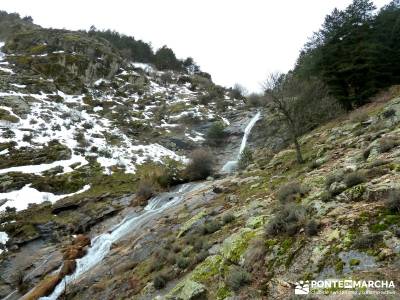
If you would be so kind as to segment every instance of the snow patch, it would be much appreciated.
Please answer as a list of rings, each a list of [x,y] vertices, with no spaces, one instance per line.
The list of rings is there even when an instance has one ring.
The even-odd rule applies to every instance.
[[[28,174],[36,174],[40,175],[43,172],[56,167],[60,166],[64,167],[64,171],[63,174],[66,173],[72,172],[74,170],[69,166],[76,163],[80,163],[80,167],[88,164],[88,162],[84,157],[76,155],[74,155],[70,158],[72,159],[56,161],[52,163],[36,165],[28,165],[24,166],[12,167],[0,170],[0,174],[2,174],[10,172],[20,172]]]
[[[11,83],[12,86],[19,88],[26,88],[26,85],[23,85]]]
[[[86,185],[80,190],[76,192],[70,194],[60,195],[55,195],[52,193],[45,192],[41,192],[35,189],[30,187],[30,185],[25,185],[21,190],[4,193],[0,193],[0,199],[2,200],[6,199],[7,201],[0,207],[0,211],[4,211],[8,207],[14,207],[18,211],[23,210],[28,208],[28,205],[32,203],[39,204],[46,201],[49,201],[53,203],[61,199],[85,192],[90,189],[90,185]]]
[[[0,71],[1,71],[11,74],[15,74],[14,71],[8,68],[0,67]]]
[[[131,65],[135,68],[139,68],[147,72],[151,72],[155,71],[153,67],[149,64],[137,62],[132,62]]]
[[[222,120],[228,127],[230,124],[229,120],[225,119],[227,118],[221,117]]]
[[[0,230],[0,245],[5,245],[9,239],[9,238],[6,232],[1,232]],[[4,251],[8,251],[7,250],[5,247],[4,250],[0,248],[0,256]]]
[[[103,107],[99,106],[97,106],[93,108],[94,113],[95,112],[102,111],[103,109]]]

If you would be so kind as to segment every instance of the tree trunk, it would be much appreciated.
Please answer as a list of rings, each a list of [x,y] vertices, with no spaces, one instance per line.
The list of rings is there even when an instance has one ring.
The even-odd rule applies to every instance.
[[[298,141],[298,138],[295,136],[293,136],[293,142],[295,146],[297,162],[300,164],[304,163],[304,162],[301,151],[300,145]]]

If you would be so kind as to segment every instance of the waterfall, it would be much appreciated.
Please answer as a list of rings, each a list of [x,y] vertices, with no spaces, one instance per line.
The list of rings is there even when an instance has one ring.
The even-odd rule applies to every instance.
[[[127,217],[114,227],[108,231],[92,239],[90,248],[85,256],[76,260],[77,264],[76,271],[72,274],[64,277],[62,281],[58,284],[50,296],[39,298],[42,300],[56,300],[63,293],[66,286],[81,277],[81,275],[85,273],[94,267],[103,260],[110,251],[112,244],[124,236],[137,230],[141,230],[143,226],[167,208],[174,206],[180,203],[186,193],[199,189],[204,185],[201,183],[187,183],[176,187],[173,191],[164,193],[161,194],[152,198],[141,214],[135,216]]]
[[[86,255],[81,258],[76,260],[77,266],[73,274],[65,276],[49,296],[40,298],[42,300],[56,300],[63,293],[66,286],[77,280],[85,273],[89,271],[102,261],[110,251],[113,243],[114,243],[124,236],[137,230],[142,230],[143,226],[167,208],[175,206],[181,202],[186,194],[192,191],[200,189],[203,185],[202,183],[188,183],[177,186],[173,191],[163,193],[151,199],[140,215],[129,216],[125,218],[118,224],[106,232],[92,239],[91,244]],[[237,160],[228,162],[223,168],[223,171],[230,172],[236,168],[237,162],[246,146],[248,137],[253,127],[260,117],[260,112],[258,112],[250,121],[246,127],[237,158]]]
[[[246,127],[244,131],[244,135],[243,136],[238,154],[236,160],[230,161],[229,161],[223,166],[222,171],[222,172],[226,173],[230,173],[234,171],[237,167],[238,160],[240,159],[241,154],[244,150],[246,146],[248,138],[252,129],[257,121],[260,119],[261,114],[262,113],[258,112],[257,113],[250,121]]]

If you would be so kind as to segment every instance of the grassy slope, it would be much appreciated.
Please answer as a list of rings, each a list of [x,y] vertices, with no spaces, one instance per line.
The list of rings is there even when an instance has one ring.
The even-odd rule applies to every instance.
[[[295,164],[295,151],[289,148],[277,154],[267,164],[262,156],[255,161],[260,162],[241,174],[221,183],[225,190],[204,208],[206,212],[196,216],[207,223],[214,221],[222,223],[225,214],[235,215],[234,221],[222,227],[214,233],[203,236],[209,245],[221,245],[219,251],[197,264],[194,251],[189,247],[187,256],[194,261],[190,271],[179,275],[180,280],[168,295],[182,295],[189,290],[196,290],[193,281],[203,285],[211,299],[221,299],[233,294],[236,287],[232,282],[231,273],[240,274],[235,265],[251,274],[251,281],[234,293],[255,297],[287,298],[293,291],[289,284],[301,279],[329,278],[356,278],[394,280],[398,282],[400,278],[394,265],[398,258],[397,250],[400,242],[396,234],[400,221],[400,215],[388,209],[386,203],[389,191],[399,186],[400,178],[400,148],[396,146],[383,152],[380,147],[385,140],[391,139],[398,141],[400,129],[400,99],[396,98],[386,103],[375,103],[364,107],[347,116],[319,128],[304,137],[301,142],[307,163],[303,165]],[[309,237],[301,228],[295,235],[281,234],[267,237],[264,232],[264,224],[269,223],[280,208],[276,193],[278,188],[294,180],[299,182],[309,190],[305,195],[297,197],[295,201],[307,208],[307,220],[314,219],[321,224],[318,235]],[[327,197],[326,178],[336,172],[352,173],[355,169],[364,177],[365,182],[349,188],[333,197]],[[181,228],[193,222],[193,213],[181,213],[175,221]],[[383,238],[374,240],[365,249],[358,238],[379,232]],[[173,244],[188,249],[185,238],[170,235]],[[171,268],[167,263],[160,271],[146,273],[147,280]],[[385,118],[385,112],[393,109],[397,115]],[[140,266],[131,271],[140,277]],[[365,149],[370,149],[370,156],[365,159]],[[370,260],[373,265],[368,267]]]

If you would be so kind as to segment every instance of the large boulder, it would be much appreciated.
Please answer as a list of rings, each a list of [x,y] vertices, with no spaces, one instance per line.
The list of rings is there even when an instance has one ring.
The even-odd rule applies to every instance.
[[[60,276],[64,277],[64,276],[72,274],[75,271],[76,267],[76,261],[74,260],[65,260],[63,265],[59,273]]]
[[[184,300],[200,300],[207,299],[206,293],[207,291],[204,285],[192,280],[188,279],[176,288],[174,290],[172,294],[166,297],[167,299]]]

